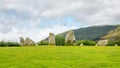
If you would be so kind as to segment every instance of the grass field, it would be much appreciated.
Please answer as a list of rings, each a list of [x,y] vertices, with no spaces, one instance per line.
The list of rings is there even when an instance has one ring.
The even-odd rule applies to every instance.
[[[66,46],[62,47],[56,46],[38,46],[36,47],[1,47],[0,50],[0,68],[120,68],[120,47],[99,47],[93,46],[89,47],[83,46],[85,47],[73,46]]]

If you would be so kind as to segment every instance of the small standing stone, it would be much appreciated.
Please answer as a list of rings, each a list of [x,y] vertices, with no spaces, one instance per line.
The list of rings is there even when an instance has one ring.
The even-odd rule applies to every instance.
[[[35,46],[35,45],[34,41],[33,41],[27,37],[25,41],[26,46]]]
[[[118,46],[118,44],[113,45],[116,46]]]
[[[84,46],[83,42],[82,44],[81,42],[80,46]]]

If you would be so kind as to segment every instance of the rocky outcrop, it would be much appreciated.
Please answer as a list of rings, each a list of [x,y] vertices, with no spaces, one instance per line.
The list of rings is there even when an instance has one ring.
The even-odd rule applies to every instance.
[[[108,44],[108,40],[99,40],[97,44],[95,45],[98,46],[106,46]]]

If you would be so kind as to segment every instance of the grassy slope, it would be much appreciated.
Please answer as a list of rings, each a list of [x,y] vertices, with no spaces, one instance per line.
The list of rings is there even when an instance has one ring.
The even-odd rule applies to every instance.
[[[100,67],[104,68],[108,67],[109,68],[120,68],[120,47],[88,47],[84,46],[86,47],[72,46],[61,47],[47,46],[41,46],[37,47],[14,47],[8,48],[10,47],[0,48],[0,68],[102,68]]]

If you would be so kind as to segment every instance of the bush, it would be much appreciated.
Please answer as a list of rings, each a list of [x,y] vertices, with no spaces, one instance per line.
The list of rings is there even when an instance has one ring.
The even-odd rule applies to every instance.
[[[48,42],[44,40],[43,40],[39,42],[38,41],[38,45],[48,45]]]
[[[113,41],[115,42],[110,42],[106,45],[109,46],[114,46],[116,43],[119,47],[120,45],[120,41]]]
[[[81,41],[77,41],[76,44],[78,46],[83,43],[85,46],[95,46],[96,42],[95,41],[87,40],[79,40]]]
[[[58,35],[55,37],[56,43],[56,45],[59,46],[64,46],[65,44],[65,37],[62,35]]]
[[[9,42],[1,41],[0,44],[1,47],[9,47],[16,46],[20,46],[20,44],[16,42]]]

